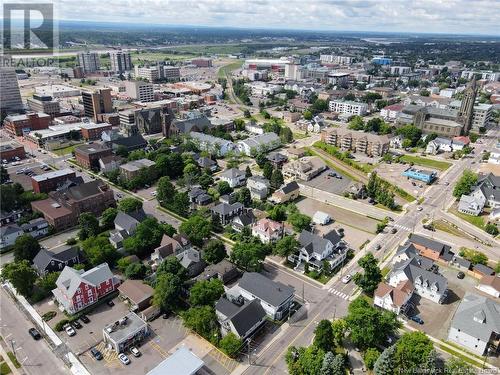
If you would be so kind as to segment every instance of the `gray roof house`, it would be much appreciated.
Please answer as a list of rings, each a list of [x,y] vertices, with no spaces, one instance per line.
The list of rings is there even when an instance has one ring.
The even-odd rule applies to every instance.
[[[186,269],[190,278],[194,277],[198,275],[203,271],[206,266],[206,262],[202,259],[199,251],[193,248],[189,248],[176,256],[180,262],[182,266]]]
[[[239,215],[243,213],[244,207],[240,202],[236,202],[232,204],[221,203],[211,208],[210,210],[213,216],[218,217],[222,225],[226,225],[230,223],[232,219]]]
[[[468,350],[481,356],[487,354],[488,350],[497,353],[500,340],[500,305],[498,302],[486,297],[467,292],[461,302],[456,311],[450,326],[448,337],[449,340],[462,346]]]
[[[237,299],[240,295],[246,301],[258,300],[268,316],[274,319],[282,320],[288,312],[294,296],[295,290],[294,288],[272,280],[259,273],[253,272],[245,272],[237,285],[227,291],[227,295],[232,299]]]
[[[74,266],[74,265],[82,262],[79,246],[69,246],[65,245],[49,250],[43,248],[39,251],[33,260],[33,266],[39,275],[44,275],[51,272],[58,272],[63,270],[65,266]]]
[[[141,222],[147,218],[147,216],[144,211],[142,209],[127,213],[119,211],[114,221],[115,229],[110,231],[109,240],[116,249],[121,248],[123,244],[123,240],[134,234],[137,226]]]
[[[422,297],[437,303],[443,303],[447,295],[447,279],[441,275],[433,272],[421,267],[421,266],[417,258],[412,258],[395,264],[392,270],[388,276],[388,284],[393,287],[397,287],[400,282],[408,280],[412,283],[416,293]]]
[[[227,170],[226,170],[218,175],[219,179],[222,181],[226,181],[232,188],[236,187],[241,186],[243,185],[246,179],[245,174],[245,172],[240,170],[236,168],[231,168]]]
[[[471,215],[478,216],[483,210],[485,206],[493,208],[496,208],[500,207],[500,176],[496,176],[492,173],[485,175],[480,175],[477,184],[473,190],[469,195],[462,195],[458,207],[458,211]]]
[[[221,297],[217,302],[215,306],[216,313],[224,335],[225,335],[231,332],[241,339],[244,340],[258,330],[266,321],[266,313],[260,303],[257,299],[241,304],[234,303],[223,297]]]
[[[10,225],[0,227],[0,249],[2,249],[6,247],[14,245],[15,242],[18,237],[24,234],[23,230],[16,224],[8,224]]]
[[[309,263],[309,266],[319,271],[323,268],[323,261],[327,261],[330,265],[331,268],[335,268],[341,264],[345,259],[347,254],[347,249],[345,245],[337,231],[333,230],[323,236],[320,236],[309,231],[303,230],[300,234],[298,240],[301,246],[297,253],[293,254],[288,257],[289,261],[296,263],[298,268],[302,262]]]
[[[240,152],[248,156],[254,155],[257,153],[270,151],[279,147],[280,147],[281,143],[280,139],[276,133],[272,132],[269,132],[253,136],[243,140],[237,142],[237,147]]]
[[[197,163],[201,168],[211,170],[209,171],[215,172],[218,168],[218,166],[217,162],[207,157],[201,157],[197,159]]]
[[[226,259],[224,259],[218,263],[209,265],[208,265],[202,273],[195,278],[199,281],[202,280],[209,280],[215,278],[217,278],[223,282],[224,284],[234,279],[239,276],[239,272],[236,266],[232,263]]]
[[[233,219],[231,223],[232,228],[237,232],[241,232],[245,226],[246,227],[247,227],[253,224],[256,220],[256,218],[252,210],[250,209],[251,210],[246,210],[239,215],[234,218]]]
[[[252,199],[257,199],[264,200],[269,193],[270,189],[270,184],[269,180],[262,176],[257,175],[247,178],[246,185],[250,192]]]

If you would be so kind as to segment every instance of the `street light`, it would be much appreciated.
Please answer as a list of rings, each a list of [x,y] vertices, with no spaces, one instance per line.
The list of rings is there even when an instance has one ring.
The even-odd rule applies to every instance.
[[[14,355],[15,358],[16,356],[15,349],[15,345],[16,341],[14,339],[10,339],[11,346],[13,355]]]

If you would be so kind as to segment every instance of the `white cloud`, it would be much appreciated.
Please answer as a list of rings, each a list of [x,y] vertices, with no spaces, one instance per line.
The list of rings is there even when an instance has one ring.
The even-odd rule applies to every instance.
[[[500,12],[500,1],[494,0],[306,0],[163,0],[87,0],[79,2],[72,0],[57,0],[59,17],[63,19],[76,20],[143,23],[149,24],[221,26],[300,29],[406,32],[428,32],[499,35],[500,31],[498,24],[498,16]]]

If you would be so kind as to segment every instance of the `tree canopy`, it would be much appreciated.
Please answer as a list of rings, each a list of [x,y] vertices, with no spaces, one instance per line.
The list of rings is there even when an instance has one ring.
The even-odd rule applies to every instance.
[[[359,272],[354,275],[354,281],[363,291],[365,293],[372,296],[375,290],[382,279],[382,274],[380,269],[378,265],[378,260],[370,252],[358,260],[358,265],[365,271],[362,273]]]
[[[213,279],[197,281],[190,290],[190,295],[189,300],[191,305],[196,306],[209,305],[213,306],[217,300],[221,297],[224,292],[224,287],[222,281],[216,278]]]
[[[212,239],[207,242],[203,248],[203,258],[207,263],[214,264],[219,262],[225,258],[227,254],[224,243],[220,240]]]
[[[37,240],[28,234],[23,234],[16,239],[13,247],[14,259],[16,262],[26,260],[31,264],[33,260],[36,255],[37,255],[41,248]]]
[[[8,280],[21,295],[28,297],[33,293],[33,286],[38,276],[35,270],[31,266],[28,260],[20,260],[22,261],[8,263],[3,266],[2,270],[0,275],[2,280]]]
[[[464,170],[463,174],[457,182],[453,190],[453,197],[459,198],[463,195],[467,195],[471,193],[473,187],[477,184],[478,180],[478,175],[470,170]]]
[[[124,212],[127,213],[135,211],[141,209],[143,205],[142,201],[139,200],[135,198],[130,197],[126,197],[119,201],[117,206],[119,210]]]
[[[212,229],[212,224],[210,220],[205,218],[200,215],[193,215],[180,225],[179,229],[180,233],[186,235],[191,242],[196,246],[200,246],[203,244],[203,240],[209,237],[211,233]]]
[[[88,238],[97,236],[100,232],[100,228],[98,220],[94,214],[87,212],[85,212],[80,215],[78,219],[80,231],[79,231],[78,236],[82,241]]]
[[[256,241],[250,242],[237,242],[233,247],[231,254],[231,260],[239,266],[246,270],[250,272],[259,272],[262,268],[262,264],[267,254],[266,246],[261,243]]]

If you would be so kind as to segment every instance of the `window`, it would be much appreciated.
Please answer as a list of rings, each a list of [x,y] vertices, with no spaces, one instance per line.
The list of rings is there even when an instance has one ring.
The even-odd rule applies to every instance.
[[[93,293],[92,290],[88,290],[88,293],[87,293],[89,297],[92,297]]]

